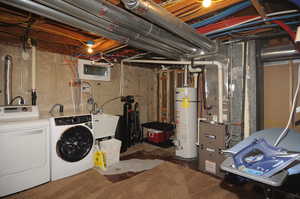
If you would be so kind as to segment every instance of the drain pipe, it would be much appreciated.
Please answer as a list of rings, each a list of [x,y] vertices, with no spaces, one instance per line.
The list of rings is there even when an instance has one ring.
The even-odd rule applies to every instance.
[[[194,65],[212,65],[217,67],[218,71],[218,107],[219,105],[218,114],[218,121],[219,123],[223,123],[223,65],[221,62],[217,61],[196,61],[195,60]],[[202,69],[193,67],[192,65],[193,64],[189,65],[189,71],[193,73],[200,72],[202,71]]]
[[[10,104],[12,96],[12,56],[8,55],[5,56],[4,74],[4,103],[6,106]]]

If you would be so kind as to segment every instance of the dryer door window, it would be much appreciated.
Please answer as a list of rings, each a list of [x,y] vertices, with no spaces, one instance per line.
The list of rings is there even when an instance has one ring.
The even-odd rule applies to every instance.
[[[66,130],[62,135],[58,141],[56,146],[56,150],[59,157],[68,162],[74,162],[79,161],[86,157],[88,155],[92,148],[93,144],[93,136],[91,132],[87,127],[81,126],[75,126]]]

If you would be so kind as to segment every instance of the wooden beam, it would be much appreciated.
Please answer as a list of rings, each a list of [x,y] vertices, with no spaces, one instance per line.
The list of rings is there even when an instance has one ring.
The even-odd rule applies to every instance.
[[[266,13],[265,15],[264,7],[262,6],[258,0],[251,0],[252,4],[255,8],[259,15],[264,19],[266,18]]]
[[[83,35],[70,30],[53,25],[49,24],[41,24],[39,25],[33,25],[33,28],[41,30],[46,32],[55,34],[63,36],[74,39],[84,42],[91,40],[93,40],[93,38],[89,37]]]
[[[83,35],[74,31],[68,30],[67,28],[63,28],[55,25],[49,24],[49,20],[43,20],[37,19],[35,23],[32,26],[33,29],[40,30],[50,33],[62,36],[80,41],[85,42],[89,40],[93,40],[95,38]],[[30,19],[27,17],[18,16],[8,13],[0,12],[0,21],[8,23],[11,23],[18,24],[23,27],[27,26],[26,22]]]
[[[65,37],[40,31],[32,30],[31,29],[29,36],[34,39],[37,40],[42,40],[50,42],[57,43],[65,45],[79,46],[82,44],[79,41]],[[15,26],[13,27],[6,27],[0,26],[0,32],[6,32],[15,36],[18,38],[19,38],[24,35],[25,28]]]
[[[74,55],[75,52],[78,52],[78,47],[74,46],[68,46],[56,43],[49,41],[38,40],[37,42],[38,42],[37,48],[41,50],[50,52],[63,54],[70,55]],[[1,38],[0,43],[6,44],[13,45],[21,46],[21,43],[17,36],[11,34],[7,34],[2,32],[0,32],[0,36]]]
[[[96,52],[103,52],[113,48],[117,47],[121,45],[119,42],[112,40],[108,40],[106,41],[100,45],[92,49]]]
[[[224,1],[216,2],[213,4],[214,5],[208,8],[201,8],[195,11],[190,11],[190,14],[182,17],[178,17],[184,21],[188,21],[193,19],[210,13],[228,7],[232,5],[244,1],[242,0],[229,0],[231,1],[222,0]],[[170,9],[168,5],[166,8],[167,10],[173,12],[171,11],[175,12],[176,10],[174,11],[174,7],[171,8]],[[181,0],[178,4],[184,6],[184,1],[185,2],[190,0],[184,0],[183,3],[183,4],[181,4]],[[176,6],[176,4],[174,4],[177,10],[181,8],[180,6]],[[195,3],[191,1],[189,4],[193,3]]]

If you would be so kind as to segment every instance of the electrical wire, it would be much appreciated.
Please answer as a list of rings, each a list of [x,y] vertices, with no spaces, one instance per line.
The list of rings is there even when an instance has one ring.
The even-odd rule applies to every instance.
[[[274,144],[274,146],[277,146],[283,138],[287,135],[290,124],[292,120],[294,114],[295,108],[296,103],[299,90],[300,84],[300,63],[298,66],[298,78],[296,90],[294,96],[291,110],[289,118],[287,124],[285,128],[280,135],[279,135]]]

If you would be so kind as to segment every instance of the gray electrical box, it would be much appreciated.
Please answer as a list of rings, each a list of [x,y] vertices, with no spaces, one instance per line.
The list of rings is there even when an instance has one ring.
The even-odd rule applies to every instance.
[[[224,174],[220,169],[220,165],[225,159],[224,155],[222,154],[222,150],[226,148],[226,140],[227,126],[223,124],[214,124],[207,122],[203,121],[199,121],[198,126],[199,124],[199,136],[198,165],[198,169],[201,171],[206,172],[211,174],[223,178]]]

